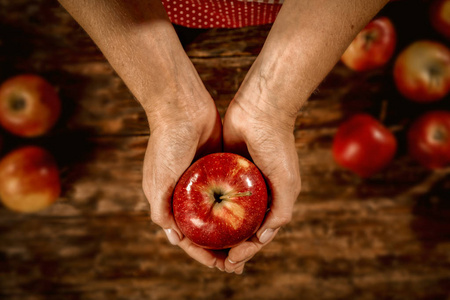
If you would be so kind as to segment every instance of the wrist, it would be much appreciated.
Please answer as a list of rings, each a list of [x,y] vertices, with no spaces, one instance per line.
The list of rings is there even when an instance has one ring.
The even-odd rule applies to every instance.
[[[280,76],[268,75],[262,71],[257,60],[249,71],[234,99],[235,104],[241,108],[251,118],[256,118],[270,122],[275,125],[292,131],[299,110],[307,99],[309,95],[302,95],[297,92],[296,89],[283,87],[276,81],[281,79]]]

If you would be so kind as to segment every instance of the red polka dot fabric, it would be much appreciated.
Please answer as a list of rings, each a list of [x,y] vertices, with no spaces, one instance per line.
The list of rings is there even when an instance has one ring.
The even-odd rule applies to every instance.
[[[172,23],[183,26],[193,28],[234,28],[259,25],[273,23],[282,5],[282,0],[161,0]]]

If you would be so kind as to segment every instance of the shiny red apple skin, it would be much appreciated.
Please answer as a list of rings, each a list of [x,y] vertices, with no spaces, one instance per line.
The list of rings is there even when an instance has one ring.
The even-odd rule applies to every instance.
[[[363,178],[367,178],[382,170],[392,161],[397,149],[397,142],[393,134],[383,125],[377,120],[370,115],[361,113],[355,115],[341,124],[334,138],[332,148],[333,157],[339,165],[352,171]]]
[[[432,25],[436,30],[450,40],[450,0],[436,0],[431,4],[430,9],[430,20]]]
[[[61,102],[59,97],[53,86],[50,83],[40,76],[32,74],[25,74],[13,77],[5,81],[0,87],[0,123],[5,129],[14,134],[23,137],[34,137],[42,135],[48,132],[54,125],[60,116],[61,108]]]
[[[396,31],[392,22],[386,17],[380,17],[369,22],[366,26],[355,38],[341,57],[341,61],[349,68],[356,71],[365,71],[384,66],[391,58],[395,50],[397,39]]]
[[[450,111],[429,111],[421,116],[413,122],[408,132],[408,146],[409,154],[421,164],[425,167],[432,170],[443,168],[450,164]]]
[[[254,234],[260,226],[265,216],[268,206],[268,194],[265,181],[260,171],[253,163],[241,156],[230,153],[214,153],[201,158],[186,170],[176,185],[173,196],[173,209],[174,217],[179,228],[187,238],[200,247],[208,249],[226,249],[237,245],[246,240]],[[215,199],[223,194],[224,198],[219,202]]]
[[[1,159],[0,164],[0,201],[8,208],[17,212],[29,213],[39,211],[47,207],[56,201],[60,194],[61,189],[59,171],[56,163],[52,155],[46,150],[40,147],[34,146],[26,146],[21,148],[14,150]]]
[[[444,45],[435,41],[421,40],[415,42],[402,51],[398,56],[395,62],[394,69],[394,81],[399,92],[408,99],[418,102],[430,102],[439,100],[446,96],[450,91],[450,49]]]

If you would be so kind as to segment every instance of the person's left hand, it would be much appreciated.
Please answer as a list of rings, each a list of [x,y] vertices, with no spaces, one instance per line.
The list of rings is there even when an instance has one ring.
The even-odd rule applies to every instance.
[[[239,98],[235,98],[230,104],[226,113],[223,126],[224,146],[226,152],[233,152],[250,158],[261,171],[266,178],[271,195],[269,210],[263,223],[255,235],[248,240],[231,249],[225,262],[225,271],[241,274],[247,261],[251,259],[261,248],[271,242],[281,227],[291,221],[293,206],[300,192],[301,183],[298,159],[293,132],[293,127],[295,120],[295,116],[289,117],[282,116],[280,111],[274,111],[270,108],[266,109]]]

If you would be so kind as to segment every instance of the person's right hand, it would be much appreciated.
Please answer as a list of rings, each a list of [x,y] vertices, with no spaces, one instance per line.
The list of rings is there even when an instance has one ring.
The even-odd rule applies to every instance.
[[[220,254],[197,247],[189,240],[183,236],[174,219],[172,211],[171,199],[174,188],[179,178],[195,159],[213,152],[220,152],[222,148],[222,129],[221,120],[213,101],[205,89],[200,96],[204,101],[197,101],[198,107],[172,107],[166,115],[162,109],[148,116],[151,132],[145,157],[143,171],[143,189],[150,205],[150,212],[152,221],[163,228],[171,244],[180,246],[186,253],[199,262],[210,267],[218,267],[224,270],[224,258]],[[192,103],[196,99],[185,99],[175,102],[182,103]],[[168,97],[167,101],[174,101]]]

